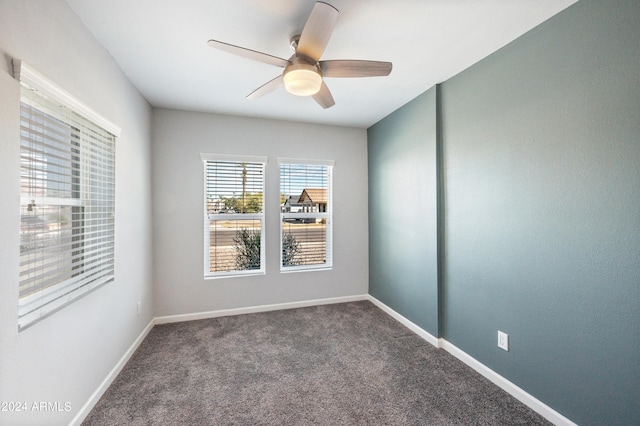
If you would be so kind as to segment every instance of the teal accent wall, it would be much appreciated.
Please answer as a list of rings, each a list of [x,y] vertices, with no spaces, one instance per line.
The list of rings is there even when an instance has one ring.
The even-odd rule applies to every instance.
[[[436,232],[437,208],[436,197],[437,193],[436,176],[436,90],[434,87],[368,129],[370,255],[369,260],[370,294],[435,336],[438,336],[437,243]]]
[[[433,112],[432,104],[402,108],[370,129],[369,153],[371,252],[371,294],[407,317],[435,308],[415,296],[433,296],[433,287],[418,268],[399,275],[391,271],[404,270],[408,260],[398,255],[380,259],[392,234],[386,222],[390,215],[382,200],[397,195],[386,177],[391,170],[404,172],[404,179],[410,180],[416,163],[429,170],[436,168],[431,153],[402,154],[409,126],[424,129],[426,121],[440,122],[443,162],[442,244],[440,261],[444,267],[440,282],[440,336],[579,425],[640,425],[640,3],[636,0],[582,0],[488,57],[440,85],[440,114]],[[497,348],[497,330],[509,333],[509,353]],[[419,218],[409,215],[403,226],[422,232]],[[422,188],[411,197],[430,196],[431,192]],[[383,278],[373,276],[380,269]]]

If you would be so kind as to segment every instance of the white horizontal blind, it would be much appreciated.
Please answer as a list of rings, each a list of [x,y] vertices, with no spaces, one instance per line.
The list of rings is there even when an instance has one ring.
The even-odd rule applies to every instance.
[[[332,178],[333,162],[328,161],[280,160],[281,228],[281,270],[288,271],[327,268],[332,267]]]
[[[114,275],[115,146],[115,136],[80,116],[70,109],[23,85],[21,91],[21,174],[20,179],[21,201],[19,306],[19,329],[23,329],[61,308],[94,288],[112,280]]]
[[[218,277],[260,273],[264,273],[264,252],[263,248],[264,234],[264,169],[266,160],[259,157],[247,157],[248,161],[239,161],[234,157],[202,155],[205,171],[205,277]]]

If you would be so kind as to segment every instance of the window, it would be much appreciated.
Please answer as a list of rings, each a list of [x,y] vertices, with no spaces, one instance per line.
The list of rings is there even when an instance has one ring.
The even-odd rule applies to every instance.
[[[315,161],[279,159],[280,173],[281,217],[281,271],[292,271],[330,268],[332,264],[332,177],[333,161]]]
[[[204,230],[205,252],[205,277],[225,277],[265,273],[264,234],[264,210],[263,206],[265,157],[244,157],[202,154],[201,157],[204,163],[205,187],[205,211]]]
[[[70,303],[91,290],[112,280],[114,276],[115,143],[115,134],[120,131],[114,125],[111,133],[78,113],[75,106],[80,105],[81,109],[88,110],[83,105],[22,64],[21,70],[20,141],[21,164],[20,171],[20,274],[19,279],[18,326],[22,330]]]

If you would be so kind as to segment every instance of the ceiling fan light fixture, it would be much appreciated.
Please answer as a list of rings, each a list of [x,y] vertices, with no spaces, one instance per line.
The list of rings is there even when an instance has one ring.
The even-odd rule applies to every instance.
[[[290,46],[294,52],[290,58],[286,59],[212,39],[207,42],[210,47],[263,63],[284,68],[282,74],[274,78],[247,95],[247,99],[256,99],[283,86],[290,93],[297,96],[311,96],[314,101],[324,109],[331,107],[336,104],[329,89],[323,81],[323,77],[338,78],[365,77],[388,76],[393,66],[390,62],[363,60],[320,60],[332,34],[339,13],[337,9],[324,1],[316,1],[310,14],[301,32],[290,39]]]
[[[318,93],[322,85],[322,78],[316,66],[307,64],[299,64],[301,63],[288,66],[284,73],[283,78],[285,89],[290,93],[297,96],[310,96]]]

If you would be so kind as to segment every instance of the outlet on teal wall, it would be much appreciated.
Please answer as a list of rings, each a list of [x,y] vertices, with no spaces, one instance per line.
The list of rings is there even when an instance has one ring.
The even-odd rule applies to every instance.
[[[443,327],[444,338],[580,425],[640,424],[640,164],[640,4],[636,1],[606,1],[582,0],[504,48],[442,84],[442,114],[445,152],[446,210]],[[497,329],[509,332],[510,345],[508,354],[498,349],[495,340]]]

